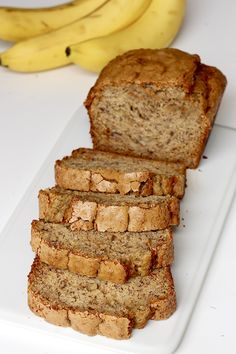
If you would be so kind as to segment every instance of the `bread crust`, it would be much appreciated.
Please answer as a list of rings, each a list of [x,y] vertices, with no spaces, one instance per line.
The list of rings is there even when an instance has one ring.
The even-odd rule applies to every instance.
[[[94,86],[90,90],[84,104],[87,109],[89,109],[94,98],[106,86],[111,85],[120,85],[125,83],[150,84],[155,84],[157,88],[182,86],[185,92],[189,92],[194,82],[194,75],[200,62],[200,58],[197,54],[192,55],[174,48],[166,48],[164,49],[155,50],[149,49],[141,49],[131,50],[117,57],[108,63],[108,64],[101,72]]]
[[[78,331],[91,336],[98,334],[115,339],[128,339],[131,335],[132,328],[143,328],[149,319],[159,320],[160,319],[165,319],[171,316],[176,309],[176,298],[172,276],[170,271],[166,271],[166,280],[169,285],[168,288],[168,293],[165,297],[156,299],[154,295],[149,305],[145,308],[129,311],[129,315],[120,316],[101,313],[94,310],[82,310],[78,308],[72,308],[68,307],[62,303],[51,302],[37,290],[34,289],[34,282],[37,281],[37,273],[40,262],[37,256],[33,264],[32,263],[31,271],[28,277],[28,305],[32,312],[43,318],[50,323],[60,326],[68,327],[69,326]]]
[[[211,132],[222,98],[227,82],[226,78],[221,71],[214,67],[201,64],[199,66],[195,76],[195,83],[192,92],[195,95],[202,96],[202,128],[202,132],[201,136],[199,140],[199,148],[193,153],[192,160],[189,165],[190,168],[197,168],[200,162],[203,153]]]
[[[65,189],[108,193],[133,194],[142,196],[155,195],[173,195],[179,198],[183,198],[185,187],[185,167],[180,164],[173,167],[173,170],[179,170],[178,173],[173,171],[172,175],[168,174],[158,174],[144,170],[142,170],[142,162],[148,161],[145,159],[132,158],[135,162],[139,162],[140,166],[140,171],[127,172],[116,169],[104,168],[100,167],[90,169],[86,169],[86,159],[84,160],[85,164],[84,168],[67,164],[65,162],[69,161],[72,158],[78,157],[91,150],[87,149],[81,148],[72,152],[72,156],[65,157],[63,160],[57,160],[55,164],[55,177],[57,185]],[[107,159],[114,161],[121,155],[112,153],[107,153]],[[163,165],[163,162],[156,161],[156,164]],[[96,154],[96,149],[93,154]],[[98,151],[99,154],[103,153]]]
[[[173,313],[173,309],[176,309],[177,304],[176,301],[176,296],[175,292],[174,285],[170,288],[168,295],[168,299],[167,297],[163,297],[163,299],[159,299],[159,301],[153,301],[151,304],[151,308],[153,312],[151,319],[156,320],[162,320],[170,317],[170,314]],[[174,284],[173,279],[171,272],[170,271],[167,275],[166,273],[166,278],[168,278],[168,283]]]
[[[219,105],[221,101],[227,82],[226,78],[217,68],[205,65],[200,63],[200,59],[198,55],[192,55],[173,48],[168,48],[160,50],[140,49],[130,51],[114,59],[104,68],[95,84],[91,89],[84,104],[88,111],[90,119],[90,131],[94,148],[97,149],[122,153],[126,153],[127,155],[140,156],[139,151],[130,151],[128,149],[120,151],[115,146],[112,140],[108,142],[104,136],[104,145],[99,144],[97,127],[95,126],[92,105],[95,100],[99,100],[104,90],[110,86],[117,87],[134,84],[144,87],[151,84],[155,86],[157,90],[164,90],[165,88],[176,87],[180,88],[183,92],[185,101],[191,101],[194,95],[199,95],[201,108],[202,113],[200,117],[202,130],[198,146],[195,150],[191,151],[191,142],[190,145],[191,157],[179,159],[169,159],[167,155],[165,160],[170,161],[183,162],[188,168],[196,168],[199,164],[203,152],[211,131]],[[158,151],[154,154],[150,155],[147,146],[147,152],[142,154],[143,157],[158,159]],[[115,133],[119,134],[119,127]]]
[[[161,197],[156,201],[145,203],[145,199],[142,203],[133,202],[133,205],[121,205],[113,203],[104,205],[103,201],[97,202],[82,200],[79,194],[69,193],[71,194],[62,194],[58,188],[53,188],[39,191],[39,211],[40,219],[51,222],[62,222],[71,224],[71,229],[76,230],[90,230],[94,229],[102,232],[109,231],[117,232],[132,231],[149,231],[168,228],[171,225],[179,225],[179,200],[173,196]]]
[[[71,327],[75,330],[87,335],[92,336],[99,334],[100,335],[119,340],[131,338],[132,322],[129,318],[123,317],[118,317],[96,312],[75,310],[67,308],[61,308],[58,306],[52,304],[45,298],[36,292],[35,293],[29,285],[28,292],[28,305],[32,312],[38,316],[43,317],[48,322],[58,326]]]
[[[101,280],[106,280],[121,284],[126,282],[131,277],[139,275],[144,276],[150,274],[153,269],[158,268],[172,264],[174,256],[173,237],[171,229],[167,230],[166,241],[160,240],[155,248],[150,245],[150,249],[142,252],[142,262],[139,267],[136,267],[131,260],[127,263],[122,262],[118,259],[109,259],[108,256],[96,256],[92,257],[81,250],[77,249],[75,250],[67,248],[59,243],[55,244],[47,240],[43,239],[37,220],[32,221],[31,234],[31,246],[33,251],[37,254],[41,261],[60,269],[67,269],[72,272],[91,277],[97,277]]]

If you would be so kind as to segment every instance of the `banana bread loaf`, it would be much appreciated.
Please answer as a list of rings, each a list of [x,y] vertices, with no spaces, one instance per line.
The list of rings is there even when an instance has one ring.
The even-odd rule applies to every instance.
[[[85,105],[88,109],[91,125],[91,134],[94,148],[99,150],[108,151],[160,160],[182,162],[188,167],[195,169],[198,165],[213,124],[218,107],[226,85],[226,78],[217,68],[201,64],[199,55],[192,55],[173,48],[167,48],[158,50],[140,49],[130,51],[112,60],[102,71],[96,83],[89,93]]]
[[[130,195],[108,194],[103,193],[83,192],[66,190],[59,187],[39,191],[39,218],[49,222],[63,223],[70,223],[72,229],[90,230],[94,229],[102,232],[106,231],[121,232],[129,231],[134,232],[149,231],[168,228],[171,225],[178,225],[179,221],[179,199],[172,196],[152,196],[142,197]]]
[[[70,326],[74,329],[89,335],[94,335],[98,334],[117,339],[125,339],[129,338],[133,327],[140,328],[144,327],[148,319],[160,320],[168,318],[175,310],[176,306],[176,299],[173,281],[169,266],[155,270],[150,276],[132,278],[124,284],[117,284],[107,281],[101,281],[97,278],[91,278],[84,276],[80,276],[67,270],[61,270],[40,262],[37,256],[31,268],[28,280],[28,303],[30,308],[35,314],[44,318],[49,322],[61,326]]]
[[[119,233],[91,231],[71,231],[68,226],[61,224],[49,223],[35,220],[32,222],[31,235],[31,244],[33,251],[37,253],[41,261],[60,269],[66,269],[79,274],[93,277],[97,277],[102,280],[108,280],[117,283],[124,283],[131,277],[148,275],[153,269],[170,265],[173,261],[173,240],[171,228],[154,232],[129,232]]]
[[[61,188],[83,191],[103,192],[108,193],[132,194],[145,196],[152,195],[173,195],[177,197],[182,198],[184,194],[185,187],[186,169],[182,164],[165,162],[125,156],[123,155],[90,149],[81,148],[73,151],[71,156],[66,157],[61,160],[56,161],[55,168],[55,174],[56,182]]]

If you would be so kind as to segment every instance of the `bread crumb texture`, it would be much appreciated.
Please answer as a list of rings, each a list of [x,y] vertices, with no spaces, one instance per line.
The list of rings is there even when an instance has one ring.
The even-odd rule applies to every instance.
[[[84,276],[79,276],[66,270],[60,270],[40,262],[38,257],[36,257],[29,275],[28,282],[28,300],[29,306],[34,313],[44,318],[49,322],[61,326],[70,326],[74,329],[89,335],[93,335],[98,334],[117,339],[125,339],[129,338],[133,327],[140,328],[144,327],[149,318],[157,320],[168,318],[175,311],[176,305],[176,299],[173,281],[169,267],[165,267],[154,271],[151,275],[144,277],[139,277],[133,278],[124,284],[117,284],[107,281],[102,281],[96,278],[91,278]]]
[[[108,280],[117,283],[124,283],[131,277],[148,275],[153,269],[163,267],[169,265],[173,262],[173,238],[171,228],[154,232],[99,232],[94,230],[88,231],[76,230],[72,231],[68,225],[58,224],[34,220],[32,223],[31,236],[31,244],[33,251],[37,253],[41,261],[60,269],[66,269],[79,274],[93,277],[97,277],[102,280]]]
[[[114,152],[160,160],[180,162],[184,163],[186,167],[197,168],[214,122],[215,117],[226,85],[226,77],[216,68],[202,64],[198,55],[192,55],[173,48],[167,48],[158,50],[144,49],[132,50],[111,61],[102,71],[96,83],[89,93],[85,103],[90,117],[91,127],[90,131],[95,149]]]

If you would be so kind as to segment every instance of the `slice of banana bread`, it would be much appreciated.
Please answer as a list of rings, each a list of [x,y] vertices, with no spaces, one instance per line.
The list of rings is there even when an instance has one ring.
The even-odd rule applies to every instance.
[[[182,164],[165,162],[125,156],[123,155],[90,149],[81,148],[73,151],[71,156],[66,157],[61,160],[56,161],[55,168],[55,174],[56,182],[61,188],[83,191],[104,192],[108,193],[133,194],[145,196],[152,195],[173,195],[180,198],[183,197],[185,188],[186,170]]]
[[[28,303],[30,308],[35,314],[44,318],[49,322],[61,326],[70,326],[74,329],[89,335],[94,335],[98,334],[117,339],[125,339],[129,338],[133,327],[140,328],[144,327],[148,319],[160,320],[168,318],[176,309],[176,299],[173,281],[169,267],[162,268],[155,270],[150,276],[131,278],[126,284],[117,284],[107,281],[101,281],[97,278],[91,278],[84,276],[80,276],[67,270],[60,270],[39,261],[39,258],[36,257],[31,269],[28,279]]]
[[[39,193],[39,218],[46,221],[59,223],[61,222],[70,223],[72,229],[90,230],[94,229],[102,232],[106,231],[121,232],[129,231],[134,232],[149,231],[168,228],[171,225],[178,225],[179,221],[179,201],[176,197],[170,196],[153,196],[141,197],[130,195],[109,194],[88,192],[83,192],[66,190],[59,187],[54,187],[50,189],[41,190]]]
[[[159,160],[183,162],[187,167],[196,168],[198,165],[213,124],[226,84],[226,78],[218,69],[200,63],[199,55],[192,55],[173,48],[167,48],[158,50],[146,49],[139,49],[130,51],[112,60],[102,71],[96,83],[89,93],[85,103],[90,117],[91,127],[91,132],[94,148],[99,150],[117,152],[123,154],[146,157]]]
[[[79,274],[93,277],[97,277],[102,280],[108,280],[117,283],[124,283],[131,277],[148,275],[153,269],[170,265],[173,261],[173,240],[171,228],[154,232],[140,232],[142,233],[130,232],[119,233],[105,232],[101,233],[95,230],[89,231],[71,231],[69,227],[65,225],[33,220],[31,230],[31,244],[33,251],[37,253],[41,261],[60,269],[66,269]]]

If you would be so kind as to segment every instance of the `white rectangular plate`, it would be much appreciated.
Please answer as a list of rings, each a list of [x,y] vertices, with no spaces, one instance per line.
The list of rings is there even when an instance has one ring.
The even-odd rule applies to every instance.
[[[88,147],[92,145],[89,136],[89,124],[85,110],[81,107],[72,118],[20,203],[16,209],[0,237],[0,274],[1,280],[0,303],[0,320],[9,324],[38,331],[43,331],[48,335],[63,337],[70,341],[77,341],[79,350],[79,343],[88,346],[88,350],[92,348],[108,349],[117,353],[128,353],[163,354],[172,353],[177,347],[184,333],[197,299],[218,240],[221,234],[235,189],[236,181],[235,167],[236,163],[236,131],[215,125],[204,155],[209,158],[203,159],[198,169],[188,171],[186,193],[181,205],[181,224],[175,232],[175,262],[173,268],[178,304],[177,312],[169,319],[164,321],[149,321],[148,325],[142,330],[134,330],[131,339],[126,341],[116,341],[99,336],[89,337],[76,332],[68,328],[62,328],[51,325],[33,315],[27,307],[27,276],[34,256],[30,248],[30,226],[32,219],[38,219],[37,196],[39,189],[54,185],[53,167],[55,160],[71,153],[72,150],[81,146]]]

